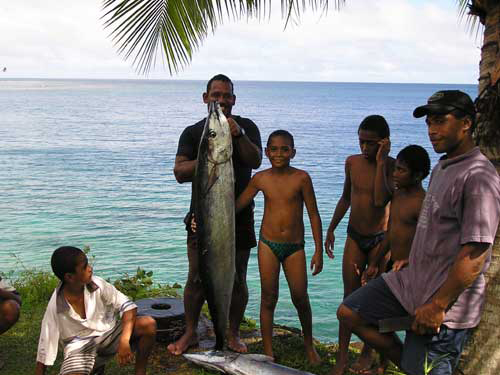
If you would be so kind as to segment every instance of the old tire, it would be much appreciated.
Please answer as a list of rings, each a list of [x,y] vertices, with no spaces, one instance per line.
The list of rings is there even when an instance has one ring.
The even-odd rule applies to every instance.
[[[150,316],[155,319],[157,326],[157,341],[167,343],[176,341],[183,333],[185,329],[185,318],[183,302],[181,299],[175,298],[149,298],[147,299],[142,299],[135,302],[138,307],[138,316]]]

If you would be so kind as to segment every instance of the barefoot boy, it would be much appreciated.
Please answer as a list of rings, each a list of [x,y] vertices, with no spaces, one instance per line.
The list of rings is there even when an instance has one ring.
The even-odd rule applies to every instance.
[[[305,202],[310,219],[315,245],[315,251],[310,264],[313,276],[321,272],[323,266],[321,221],[318,211],[311,178],[306,172],[290,166],[290,161],[295,155],[293,136],[288,131],[278,130],[270,134],[265,152],[273,167],[255,174],[247,187],[238,198],[236,204],[236,212],[249,204],[258,192],[262,191],[265,199],[264,214],[262,222],[258,247],[258,257],[261,282],[261,296],[260,321],[265,355],[273,357],[272,338],[274,310],[278,299],[279,277],[280,267],[282,264],[289,286],[292,300],[297,310],[302,327],[307,358],[312,363],[319,363],[320,359],[313,345],[311,308],[307,291],[307,277],[304,240],[303,206]]]
[[[369,260],[369,264],[362,277],[363,285],[386,270],[398,271],[408,264],[412,241],[414,237],[421,208],[425,195],[425,191],[422,186],[422,180],[428,176],[430,169],[430,161],[429,156],[425,149],[417,145],[410,145],[401,150],[397,156],[392,178],[389,182],[375,185],[375,197],[376,203],[388,204],[386,200],[380,202],[376,199],[385,196],[392,197],[390,207],[390,214],[387,235],[381,245],[372,255]],[[386,159],[389,148],[388,142],[382,142],[378,154],[378,162]],[[381,362],[377,374],[384,374],[388,363],[381,357]],[[387,265],[386,254],[390,249],[390,258]],[[390,191],[379,191],[388,187]]]
[[[377,115],[370,115],[363,120],[358,129],[359,144],[362,154],[348,156],[345,165],[345,181],[342,195],[338,202],[328,229],[325,244],[325,249],[328,253],[333,251],[335,238],[334,231],[349,208],[351,208],[347,231],[347,237],[344,250],[342,270],[344,289],[344,298],[361,286],[361,276],[372,253],[377,249],[384,237],[388,218],[388,207],[376,207],[374,203],[374,189],[377,166],[376,159],[380,141],[388,138],[390,134],[388,125],[384,117]],[[344,373],[348,364],[348,348],[352,332],[340,322],[339,329],[339,349],[336,364],[331,374],[339,375]],[[365,346],[358,361],[350,371],[357,372],[371,367],[372,358],[370,349]],[[394,159],[388,157],[386,171],[392,170]]]
[[[387,185],[395,187],[389,192],[392,196],[388,230],[388,234],[381,245],[369,261],[369,265],[363,278],[366,282],[378,275],[379,271],[379,265],[386,253],[390,250],[390,260],[387,269],[397,271],[404,267],[408,264],[410,251],[417,224],[420,211],[425,195],[425,191],[422,186],[422,180],[428,176],[430,169],[430,161],[429,156],[425,149],[417,145],[410,145],[401,150],[397,156],[396,162],[392,177],[393,183]],[[380,271],[385,271],[385,266]]]
[[[155,341],[156,329],[156,322],[149,316],[136,317],[137,306],[113,286],[102,279],[92,275],[92,269],[85,254],[79,248],[64,246],[55,250],[51,259],[51,265],[54,273],[61,280],[61,284],[55,290],[48,304],[42,323],[37,356],[36,375],[44,374],[46,366],[52,366],[57,356],[59,342],[64,349],[64,358],[59,374],[88,374],[104,365],[104,361],[117,354],[119,364],[124,365],[133,359],[130,343],[138,344],[135,368],[135,375],[145,375],[148,357]],[[117,312],[122,316],[121,321],[116,318]]]

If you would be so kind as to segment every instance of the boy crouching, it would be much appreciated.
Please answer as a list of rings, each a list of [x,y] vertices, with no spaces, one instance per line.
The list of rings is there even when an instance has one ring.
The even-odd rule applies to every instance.
[[[36,375],[44,374],[46,366],[52,366],[57,356],[59,342],[64,349],[64,357],[60,372],[61,375],[70,374],[90,374],[103,367],[106,360],[110,359],[117,353],[118,364],[125,365],[133,359],[131,344],[137,351],[135,370],[135,375],[145,375],[148,357],[155,341],[156,325],[154,319],[148,316],[136,317],[137,306],[112,285],[100,278],[92,275],[92,269],[84,252],[74,247],[64,246],[55,250],[51,259],[52,271],[62,281],[52,294],[42,322],[37,356]],[[116,319],[119,311],[122,320]]]

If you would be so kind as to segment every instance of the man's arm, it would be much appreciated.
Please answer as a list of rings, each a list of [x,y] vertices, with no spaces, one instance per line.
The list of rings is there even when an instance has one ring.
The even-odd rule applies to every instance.
[[[237,123],[233,118],[228,118],[228,122],[230,127],[231,135],[236,139],[235,144],[238,149],[239,154],[242,160],[245,164],[249,166],[253,169],[256,169],[260,167],[262,159],[262,153],[259,147],[255,144],[252,141],[247,135],[242,135],[241,127]]]
[[[348,157],[345,164],[345,179],[344,184],[343,191],[342,195],[337,204],[332,218],[327,231],[325,243],[325,250],[329,256],[333,256],[334,242],[335,240],[334,231],[345,214],[350,207],[351,193],[350,166],[349,159]]]
[[[390,150],[390,140],[387,138],[383,138],[379,143],[379,148],[376,157],[376,171],[374,187],[374,205],[377,207],[385,207],[392,197],[392,190],[390,187],[389,179],[392,174],[393,164],[392,159],[387,156]]]
[[[250,204],[253,198],[255,197],[259,190],[258,186],[259,174],[254,175],[245,189],[238,197],[235,204],[235,213],[238,213]]]
[[[195,172],[197,160],[191,160],[185,156],[180,155],[175,158],[174,170],[174,174],[177,182],[181,183],[188,182],[192,182]]]
[[[482,243],[473,242],[463,245],[445,281],[432,298],[430,302],[418,307],[415,311],[415,319],[411,329],[420,334],[437,333],[444,319],[446,311],[456,300],[465,289],[472,285],[475,280],[481,272],[488,253],[489,243]]]
[[[122,320],[122,332],[120,338],[117,355],[118,363],[122,366],[132,361],[133,355],[130,346],[130,339],[133,332],[134,324],[135,326],[137,308],[133,308],[135,309],[128,310],[123,313]]]
[[[311,228],[315,245],[315,252],[311,260],[310,268],[311,268],[313,276],[321,272],[323,268],[322,229],[322,222],[317,207],[317,203],[311,178],[307,173],[303,185],[302,191],[304,202],[305,203],[311,225]],[[333,258],[333,254],[328,253],[329,258]]]

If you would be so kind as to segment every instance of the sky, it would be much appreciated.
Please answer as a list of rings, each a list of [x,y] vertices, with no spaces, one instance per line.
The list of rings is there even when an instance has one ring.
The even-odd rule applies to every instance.
[[[299,24],[289,25],[285,30],[278,0],[269,21],[245,20],[225,23],[208,36],[193,57],[191,64],[172,76],[161,61],[147,77],[137,73],[131,61],[125,61],[119,54],[102,22],[102,0],[20,0],[12,1],[2,0],[0,4],[0,78],[74,78],[107,79],[207,79],[214,74],[223,73],[236,80],[434,83],[477,83],[481,40],[469,31],[464,20],[459,19],[456,0],[348,0],[339,12],[331,8],[327,14],[308,12],[303,14]]]

